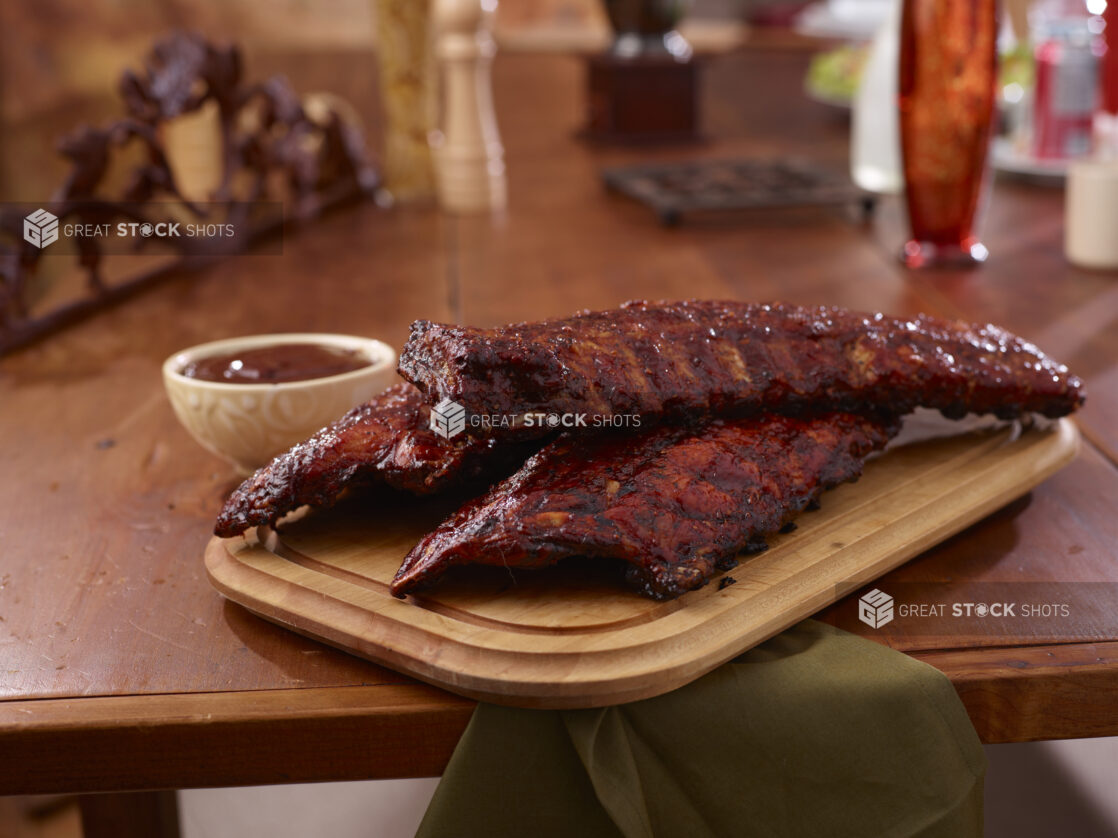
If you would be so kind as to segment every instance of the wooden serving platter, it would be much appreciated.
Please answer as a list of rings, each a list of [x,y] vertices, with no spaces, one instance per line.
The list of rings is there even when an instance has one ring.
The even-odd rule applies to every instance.
[[[499,703],[551,708],[600,706],[651,697],[680,687],[1019,497],[1075,456],[1079,437],[1074,423],[1066,419],[1041,426],[1003,425],[896,445],[868,463],[862,479],[824,494],[821,510],[800,515],[796,531],[771,538],[769,551],[748,557],[726,574],[734,584],[713,583],[671,602],[653,602],[625,589],[614,566],[577,559],[546,570],[513,572],[497,568],[465,568],[454,571],[429,593],[400,600],[388,594],[388,584],[409,549],[461,501],[384,498],[349,503],[284,523],[279,532],[264,529],[233,539],[212,539],[204,560],[211,581],[221,593],[268,620],[460,694]]]

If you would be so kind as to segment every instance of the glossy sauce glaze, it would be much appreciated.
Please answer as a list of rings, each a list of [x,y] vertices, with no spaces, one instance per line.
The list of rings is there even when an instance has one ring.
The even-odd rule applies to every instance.
[[[884,410],[901,415],[919,406],[934,408],[955,419],[970,412],[1012,419],[1028,411],[1054,418],[1073,412],[1084,400],[1083,382],[1031,344],[998,327],[920,315],[906,319],[825,307],[811,308],[785,304],[760,305],[733,301],[694,300],[678,302],[631,302],[617,310],[580,313],[572,317],[486,329],[417,321],[399,360],[400,375],[418,385],[431,404],[449,398],[471,413],[521,417],[533,414],[640,415],[644,425],[662,421],[694,421],[706,416],[775,412],[793,414],[831,410],[858,412]],[[539,435],[542,427],[523,422],[493,427],[493,435]]]
[[[527,461],[517,473],[470,501],[411,550],[392,583],[390,592],[401,597],[437,579],[452,565],[489,564],[508,568],[545,566],[574,555],[627,562],[627,580],[642,593],[656,599],[669,599],[705,585],[718,571],[733,566],[739,553],[765,549],[765,537],[777,532],[795,515],[812,504],[825,489],[860,476],[864,457],[885,445],[901,426],[894,418],[831,413],[808,419],[771,415],[749,419],[715,420],[697,428],[661,426],[634,434],[563,434]]]
[[[235,490],[224,506],[213,530],[221,537],[232,537],[251,527],[272,524],[301,505],[330,506],[344,491],[382,484],[418,495],[432,494],[462,484],[488,485],[518,467],[538,446],[509,445],[463,433],[449,439],[437,435],[430,427],[430,408],[412,384],[399,383],[355,409],[262,468]]]
[[[206,381],[241,384],[271,384],[318,379],[368,367],[372,363],[367,357],[353,350],[311,343],[288,343],[243,350],[199,359],[188,364],[181,370],[184,376]]]

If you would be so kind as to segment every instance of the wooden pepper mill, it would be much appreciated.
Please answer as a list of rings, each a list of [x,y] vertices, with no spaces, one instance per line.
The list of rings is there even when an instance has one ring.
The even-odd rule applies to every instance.
[[[491,65],[496,49],[492,31],[496,0],[433,0],[433,22],[435,29],[435,53],[438,61],[442,100],[440,130],[432,140],[440,205],[449,212],[472,212],[503,209],[508,198],[502,147],[497,126],[492,94]]]

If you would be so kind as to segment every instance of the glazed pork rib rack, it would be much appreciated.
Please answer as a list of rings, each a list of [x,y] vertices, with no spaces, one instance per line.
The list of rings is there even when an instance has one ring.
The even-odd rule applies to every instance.
[[[436,435],[429,427],[430,410],[419,391],[408,383],[394,385],[261,468],[232,493],[218,517],[214,532],[220,536],[234,536],[253,526],[272,525],[288,513],[304,505],[329,506],[345,491],[380,484],[422,495],[434,493],[465,482],[499,476],[516,467],[531,452],[520,446],[501,445],[496,440],[460,435],[451,440]]]
[[[704,586],[717,571],[733,565],[739,552],[765,548],[764,540],[831,487],[859,477],[865,456],[883,446],[899,427],[899,420],[832,413],[811,419],[772,415],[747,419],[713,421],[697,429],[666,425],[636,434],[604,433],[589,437],[563,434],[529,459],[519,471],[461,509],[422,540],[408,555],[390,587],[400,597],[432,582],[454,565],[475,564],[535,568],[572,556],[612,558],[627,562],[627,580],[642,593],[661,600]]]
[[[709,301],[631,303],[618,310],[486,330],[418,321],[401,356],[400,372],[414,383],[391,388],[258,471],[229,497],[214,530],[223,537],[275,521],[300,505],[329,505],[344,491],[380,483],[422,495],[466,482],[485,485],[523,463],[519,471],[461,509],[412,550],[391,587],[400,596],[430,583],[452,565],[481,563],[535,568],[569,555],[612,557],[628,562],[630,579],[647,595],[667,598],[702,585],[739,551],[753,548],[828,487],[858,477],[865,455],[882,447],[897,428],[896,417],[922,405],[956,418],[973,411],[1010,419],[1028,411],[1056,418],[1074,411],[1084,398],[1081,381],[1034,346],[1001,329],[921,316],[907,320],[835,309]],[[518,421],[527,413],[639,415],[640,432],[564,433],[540,450],[542,429]],[[428,428],[432,404],[449,397],[472,414],[520,417],[510,425],[476,426],[447,440]]]
[[[527,414],[640,415],[645,423],[660,419],[693,421],[702,416],[741,412],[824,410],[908,412],[918,406],[934,408],[953,418],[972,412],[1009,419],[1031,411],[1055,418],[1071,412],[1082,400],[1082,382],[1029,343],[1001,329],[920,315],[909,320],[837,309],[715,301],[686,301],[670,303],[632,302],[615,311],[584,312],[569,318],[483,329],[416,321],[400,359],[399,372],[423,391],[432,403],[450,398],[472,414],[522,417]],[[539,429],[518,421],[509,427],[493,426],[494,435],[539,434]]]

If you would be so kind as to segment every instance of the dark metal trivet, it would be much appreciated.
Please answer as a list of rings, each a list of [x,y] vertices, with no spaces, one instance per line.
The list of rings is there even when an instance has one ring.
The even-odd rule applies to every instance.
[[[601,173],[606,186],[651,207],[665,226],[678,224],[683,214],[689,212],[793,207],[857,205],[865,217],[871,216],[876,204],[876,196],[859,190],[846,175],[808,161],[792,159],[766,160],[747,160],[737,159],[639,165],[607,169]]]

